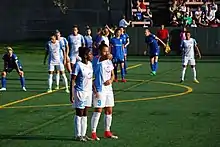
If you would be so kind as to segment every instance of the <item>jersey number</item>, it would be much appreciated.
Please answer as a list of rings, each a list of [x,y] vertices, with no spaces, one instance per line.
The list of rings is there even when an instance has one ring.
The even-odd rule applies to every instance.
[[[101,100],[98,100],[97,103],[98,106],[101,106]]]

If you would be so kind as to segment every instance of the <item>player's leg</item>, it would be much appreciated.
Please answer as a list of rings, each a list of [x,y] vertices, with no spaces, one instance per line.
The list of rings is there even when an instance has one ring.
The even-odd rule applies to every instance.
[[[85,99],[83,97],[84,93],[83,95],[83,92],[79,91],[75,91],[74,96],[74,105],[76,113],[74,119],[74,125],[75,139],[78,141],[86,141],[82,136],[82,119],[85,107]]]
[[[154,72],[155,76],[158,69],[158,58],[159,60],[158,56],[155,56],[154,59],[154,66],[155,74]]]
[[[93,105],[95,109],[94,110],[91,120],[91,130],[92,134],[91,136],[93,140],[97,140],[97,141],[101,139],[99,137],[98,139],[96,132],[99,121],[101,115],[102,109],[103,108],[105,107],[106,96],[104,95],[107,95],[103,92],[99,93],[98,94],[98,99],[97,96],[93,96]]]
[[[48,70],[48,91],[46,92],[52,92],[53,76],[53,74],[55,67],[54,65],[49,65]]]
[[[117,71],[118,64],[118,60],[114,58],[113,59],[114,69],[114,73],[115,77],[114,82],[118,82]]]
[[[21,86],[24,92],[25,90],[26,92],[25,84],[25,80],[24,73],[22,69],[21,68],[19,73],[17,69],[17,71],[19,75],[20,79]]]
[[[120,62],[121,74],[122,82],[126,82],[125,75],[124,61],[124,59],[120,60]]]
[[[69,94],[68,82],[65,72],[64,66],[62,63],[60,66],[59,64],[59,69],[62,76],[62,78],[64,82],[67,94],[68,92]]]
[[[54,89],[58,90],[59,89],[60,77],[60,72],[56,67],[56,88]]]
[[[69,73],[73,72],[72,71],[71,66],[70,59],[67,55],[67,57],[66,61],[67,59],[66,64],[66,68]]]
[[[107,95],[106,96],[106,105],[105,109],[104,122],[105,131],[104,135],[107,139],[108,138],[118,139],[118,136],[112,134],[111,130],[112,118],[112,109],[114,106],[114,96],[112,91],[106,92]]]
[[[182,60],[182,68],[181,81],[180,80],[181,83],[184,82],[186,69],[188,64],[188,58],[184,57]]]
[[[2,86],[2,89],[1,87],[0,91],[6,91],[6,81],[7,71],[6,70],[2,72],[1,82]]]
[[[150,56],[150,63],[151,71],[151,75],[154,75],[155,71],[155,66],[154,63],[155,65],[154,61],[155,63],[154,56]]]
[[[189,63],[190,61],[189,65],[190,63],[191,67],[193,75],[193,80],[195,83],[199,83],[198,79],[197,81],[197,77],[196,66],[195,59],[190,59]]]

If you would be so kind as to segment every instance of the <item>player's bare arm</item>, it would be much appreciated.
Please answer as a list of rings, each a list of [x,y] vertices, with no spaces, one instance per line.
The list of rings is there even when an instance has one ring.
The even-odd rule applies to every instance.
[[[166,47],[166,44],[160,39],[156,36],[155,35],[155,39],[156,39],[160,42]]]
[[[100,98],[96,88],[93,80],[93,85],[92,86],[94,94],[94,95],[96,98]]]
[[[106,86],[110,85],[110,83],[111,85],[115,77],[114,74],[114,70],[112,70],[111,73],[111,79],[106,81],[104,84]]]
[[[110,33],[114,34],[114,30],[112,30],[108,25],[104,26],[110,31]]]
[[[70,102],[73,103],[74,101],[74,88],[76,77],[76,75],[71,75],[71,79],[70,88]]]
[[[195,48],[197,53],[199,57],[200,60],[201,58],[201,53],[197,45],[195,45]]]
[[[124,46],[126,49],[127,47],[130,43],[130,39],[128,37],[126,41],[127,42]]]

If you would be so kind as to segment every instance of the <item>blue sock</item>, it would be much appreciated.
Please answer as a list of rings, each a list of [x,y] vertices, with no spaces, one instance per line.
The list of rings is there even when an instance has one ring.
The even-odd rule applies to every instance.
[[[2,85],[2,88],[6,88],[6,77],[2,77],[1,81]]]
[[[156,72],[158,68],[158,62],[156,62],[154,63],[155,69]]]
[[[121,68],[121,78],[124,79],[125,77],[125,68]]]
[[[155,62],[153,65],[151,62],[151,69],[154,73],[155,69]]]
[[[25,87],[25,78],[24,77],[20,77],[20,82],[22,87]]]
[[[127,60],[125,60],[124,65],[125,73],[127,73]]]
[[[115,79],[117,79],[117,66],[119,65],[114,65],[114,69]]]

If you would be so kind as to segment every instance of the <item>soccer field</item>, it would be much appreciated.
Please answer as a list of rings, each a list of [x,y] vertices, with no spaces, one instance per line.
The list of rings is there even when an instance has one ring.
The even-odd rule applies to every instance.
[[[50,93],[46,93],[47,87],[47,66],[43,66],[43,54],[30,54],[19,51],[18,55],[24,67],[27,88],[27,92],[21,91],[19,80],[16,72],[12,72],[8,77],[7,86],[7,92],[0,92],[0,147],[7,147],[67,147],[71,146],[78,147],[96,147],[142,147],[146,146],[151,147],[220,147],[220,80],[220,58],[207,58],[205,57],[197,62],[197,69],[199,84],[193,84],[192,79],[191,69],[187,68],[186,81],[182,84],[179,83],[181,70],[181,62],[180,57],[162,57],[159,63],[159,68],[157,76],[150,76],[149,64],[148,57],[129,57],[129,68],[127,77],[128,83],[114,83],[114,89],[116,104],[114,108],[113,117],[112,131],[119,136],[119,140],[106,139],[102,137],[104,132],[103,119],[100,119],[97,135],[102,139],[98,142],[77,142],[73,140],[73,120],[74,112],[69,101],[69,95],[62,89]],[[90,123],[88,120],[88,134],[90,137]],[[89,116],[89,121],[92,114],[92,109],[90,109]],[[0,64],[3,64],[1,60]]]

